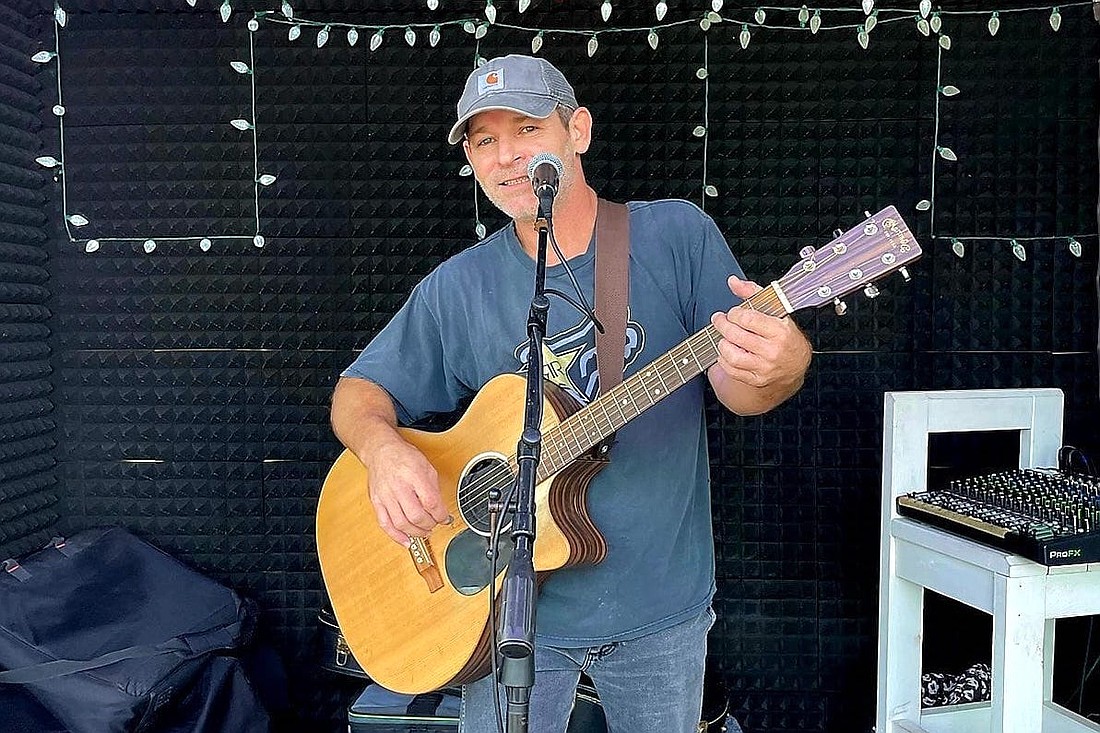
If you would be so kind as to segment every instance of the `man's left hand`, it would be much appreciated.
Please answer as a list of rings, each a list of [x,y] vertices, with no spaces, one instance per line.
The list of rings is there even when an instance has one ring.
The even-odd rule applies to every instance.
[[[715,313],[710,320],[724,339],[718,344],[719,362],[710,370],[710,378],[722,402],[739,414],[752,414],[767,411],[796,392],[801,385],[812,356],[812,349],[806,337],[792,319],[775,317],[746,307],[735,307],[726,312]],[[731,276],[728,281],[731,291],[745,301],[761,289],[758,284]]]

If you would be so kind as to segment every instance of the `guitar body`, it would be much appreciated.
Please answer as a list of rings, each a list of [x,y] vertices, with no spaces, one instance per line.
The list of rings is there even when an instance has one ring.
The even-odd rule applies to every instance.
[[[467,524],[474,505],[484,492],[462,493],[463,480],[470,486],[472,468],[482,456],[513,457],[522,428],[526,381],[522,376],[507,374],[492,379],[481,389],[460,421],[451,429],[439,434],[400,428],[402,436],[424,453],[438,472],[442,498],[456,521],[450,526],[437,526],[423,544],[443,583],[436,588],[420,573],[412,552],[391,540],[378,526],[369,497],[370,475],[352,452],[344,451],[331,469],[323,485],[317,512],[317,545],[324,581],[341,631],[357,660],[374,681],[396,692],[414,694],[476,680],[489,670],[489,592],[498,593],[506,567],[502,561],[491,585],[484,570],[485,587],[474,591],[469,577],[452,577],[451,557],[483,555],[489,544]],[[586,513],[586,485],[607,462],[583,457],[536,486],[536,539],[533,563],[541,581],[551,571],[570,565],[599,562],[606,553],[606,544]],[[545,433],[578,408],[577,403],[553,384],[547,383],[542,427]]]

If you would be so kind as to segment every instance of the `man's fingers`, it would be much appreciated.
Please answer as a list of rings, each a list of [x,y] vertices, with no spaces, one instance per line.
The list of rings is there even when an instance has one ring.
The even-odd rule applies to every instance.
[[[385,506],[378,502],[372,502],[378,524],[383,531],[392,539],[397,543],[407,548],[410,546],[411,541],[408,535],[402,532],[395,527]]]
[[[454,519],[449,510],[443,502],[438,487],[433,490],[427,490],[418,492],[417,494],[423,508],[437,524],[443,524],[448,525],[453,523]]]
[[[731,291],[737,296],[743,299],[747,299],[762,289],[760,285],[751,281],[743,280],[735,275],[731,275],[727,281]]]

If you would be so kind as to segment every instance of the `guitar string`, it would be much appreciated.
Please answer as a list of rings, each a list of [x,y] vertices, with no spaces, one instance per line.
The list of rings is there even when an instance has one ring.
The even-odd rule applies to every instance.
[[[557,454],[557,462],[562,463],[562,469],[574,458],[587,449],[578,437],[576,428],[590,417],[597,430],[593,434],[583,430],[581,434],[587,437],[594,434],[601,434],[595,409],[588,410],[597,406],[603,408],[604,418],[612,429],[591,444],[594,445],[615,430],[614,423],[607,411],[607,403],[615,402],[621,414],[626,418],[620,405],[627,401],[618,402],[620,396],[629,397],[637,412],[626,420],[632,420],[658,401],[654,400],[640,409],[628,383],[624,383],[587,405],[579,412],[566,418],[548,432],[551,444],[555,446],[551,451]],[[682,386],[707,368],[703,368],[687,380],[683,379],[675,359],[670,358],[676,351],[687,349],[699,366],[698,354],[692,344],[693,341],[710,341],[712,349],[715,345],[709,332],[714,328],[708,325],[654,360],[655,367],[648,371],[656,374],[666,395]],[[511,482],[517,469],[516,458],[513,454],[507,459],[506,466],[497,465],[489,471],[482,474],[477,481],[467,486],[468,492],[474,495],[468,499],[474,504],[475,511],[494,488],[502,489]],[[793,292],[819,268],[803,269],[790,274],[783,284]],[[836,252],[834,243],[820,260],[813,260],[818,266],[827,265],[834,259],[842,256],[845,252]],[[779,300],[777,294],[769,287],[757,292],[763,294],[758,305],[774,304]],[[565,431],[568,427],[576,444],[576,452],[571,457],[562,445],[565,441]],[[662,377],[663,369],[672,378],[674,370],[680,382],[669,391]],[[888,240],[896,238],[903,242],[907,239],[899,229],[879,238]],[[830,289],[843,282],[847,274],[832,275],[832,280],[823,284],[831,285]],[[850,247],[851,243],[844,241],[847,235],[859,231],[857,227],[833,241]],[[741,303],[738,307],[753,306],[753,296]],[[475,517],[479,522],[488,518],[487,507],[483,516]],[[644,385],[644,376],[638,383]],[[615,394],[616,400],[608,399]]]

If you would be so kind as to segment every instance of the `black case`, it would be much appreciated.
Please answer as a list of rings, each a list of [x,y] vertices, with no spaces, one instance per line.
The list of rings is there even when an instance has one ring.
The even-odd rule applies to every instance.
[[[320,666],[329,671],[369,680],[369,677],[354,657],[345,639],[341,633],[335,615],[327,608],[322,608],[317,615],[320,627]]]

